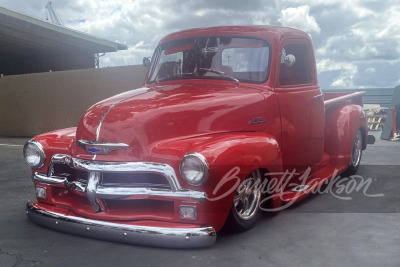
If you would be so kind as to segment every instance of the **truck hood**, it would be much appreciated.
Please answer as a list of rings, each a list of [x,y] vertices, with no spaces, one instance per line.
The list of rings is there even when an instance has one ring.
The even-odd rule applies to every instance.
[[[233,86],[231,82],[218,81],[211,85],[203,82],[198,83],[167,85],[141,88],[111,97],[94,105],[87,110],[79,122],[76,134],[76,140],[85,140],[111,142],[128,144],[129,148],[117,153],[124,153],[129,160],[147,160],[152,147],[161,141],[186,138],[193,136],[222,132],[245,131],[258,131],[261,124],[251,125],[252,119],[263,117],[266,110],[263,104],[264,97],[260,94],[260,90],[248,85]],[[86,153],[82,148],[76,152],[82,155]]]

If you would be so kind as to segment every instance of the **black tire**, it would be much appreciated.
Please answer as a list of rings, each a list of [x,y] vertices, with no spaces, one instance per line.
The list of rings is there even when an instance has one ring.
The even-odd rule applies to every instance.
[[[254,182],[258,179],[262,180],[262,176],[260,170],[255,170],[243,181],[236,194],[234,198],[228,218],[226,224],[231,230],[238,231],[245,231],[250,229],[254,227],[259,216],[260,212],[259,206],[262,199],[261,194],[261,190],[258,185],[258,187],[254,187]],[[249,188],[250,186],[251,190],[245,190]]]
[[[343,174],[343,176],[350,176],[356,174],[357,171],[360,165],[362,154],[362,149],[363,141],[362,134],[360,130],[358,130],[355,137],[352,145],[350,166],[348,168]]]

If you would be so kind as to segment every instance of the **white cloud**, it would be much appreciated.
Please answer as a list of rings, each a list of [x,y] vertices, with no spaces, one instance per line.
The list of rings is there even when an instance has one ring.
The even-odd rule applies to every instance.
[[[308,0],[307,2],[308,4],[313,6],[320,5],[330,5],[338,3],[342,3],[344,1],[342,0]],[[304,3],[304,0],[283,0],[286,2],[293,4],[300,4]]]
[[[307,5],[303,5],[295,8],[291,7],[283,10],[280,12],[280,16],[278,20],[282,26],[290,27],[300,29],[304,31],[309,33],[314,32],[320,33],[321,29],[317,22],[315,18],[309,14],[311,8]]]
[[[376,73],[376,69],[372,67],[368,68],[367,68],[364,72],[368,74],[375,73]]]
[[[358,71],[357,65],[344,61],[336,61],[329,59],[317,60],[317,70],[319,75],[323,72],[339,71],[339,75],[336,76],[330,84],[330,86],[334,87],[343,88],[347,88],[354,87],[354,83],[353,80]]]
[[[346,38],[346,36],[344,35],[336,35],[338,36],[333,36],[328,38],[325,42],[325,45],[320,47],[316,49],[316,55],[322,57],[328,56],[333,53],[336,53],[337,49],[336,43],[340,43],[344,41]]]
[[[351,62],[341,61],[336,61],[329,59],[324,59],[322,60],[318,60],[317,63],[317,69],[318,73],[329,71],[340,70],[344,70],[350,72],[355,72],[357,69],[357,67],[353,64]]]
[[[374,12],[368,8],[364,7],[365,3],[376,3],[380,1],[378,0],[351,0],[353,1],[345,0],[307,0],[307,4],[311,6],[338,6],[343,11],[351,13],[358,18],[363,18],[369,16],[374,15]],[[302,4],[306,1],[302,0],[283,0],[286,2],[290,4]]]
[[[332,87],[343,88],[355,88],[353,80],[357,72],[357,67],[354,68],[356,69],[350,70],[346,70],[342,71],[338,77],[334,79],[334,80],[331,84]]]
[[[393,38],[400,39],[400,6],[393,6],[385,10],[382,14],[375,14],[374,16],[359,22],[351,26],[351,32],[356,36],[364,40],[368,40],[372,39],[377,40],[395,39]]]
[[[53,4],[57,12],[68,27],[113,41],[118,41],[129,46],[129,50],[110,53],[100,59],[100,66],[104,67],[108,66],[141,64],[143,56],[151,56],[159,40],[168,33],[189,28],[222,25],[239,25],[262,24],[281,25],[300,29],[312,35],[316,56],[319,81],[325,87],[369,87],[394,86],[399,83],[400,55],[400,8],[399,1],[385,0],[288,0],[276,1],[256,0],[236,1],[226,0],[200,1],[190,0],[186,1],[174,0],[52,0]],[[0,0],[0,5],[30,15],[44,19],[47,0]]]

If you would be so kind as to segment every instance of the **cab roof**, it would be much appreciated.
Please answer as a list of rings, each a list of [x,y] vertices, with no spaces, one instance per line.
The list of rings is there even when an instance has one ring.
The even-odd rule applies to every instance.
[[[222,35],[229,36],[246,36],[262,38],[271,41],[269,42],[280,41],[286,38],[304,38],[310,40],[310,37],[304,32],[296,29],[278,26],[260,26],[222,26],[202,28],[197,28],[185,30],[173,33],[168,35],[161,39],[160,44],[171,40],[205,36],[218,36]]]

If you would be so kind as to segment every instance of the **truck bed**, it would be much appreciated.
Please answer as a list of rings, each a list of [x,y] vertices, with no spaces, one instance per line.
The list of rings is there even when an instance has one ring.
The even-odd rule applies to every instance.
[[[324,102],[325,108],[332,105],[345,102],[362,106],[362,95],[366,94],[365,90],[360,92],[324,92]]]

